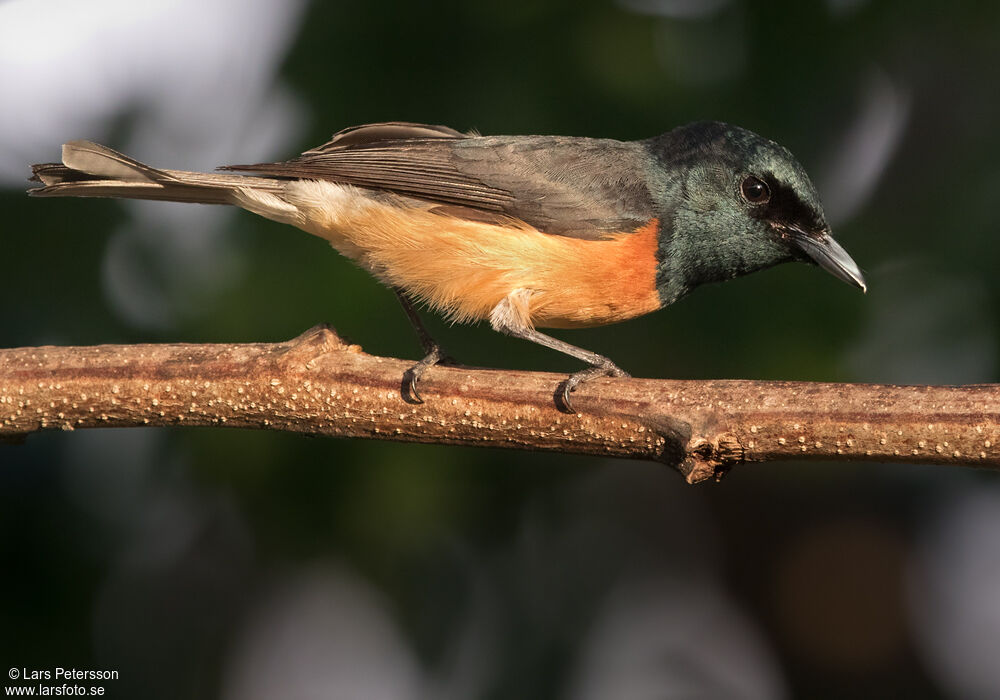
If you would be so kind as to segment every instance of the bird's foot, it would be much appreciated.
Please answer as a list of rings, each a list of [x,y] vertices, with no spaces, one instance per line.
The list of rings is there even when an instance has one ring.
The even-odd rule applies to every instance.
[[[557,387],[556,394],[557,407],[563,412],[572,413],[576,412],[570,400],[570,393],[576,390],[578,386],[595,378],[602,377],[629,377],[630,375],[609,360],[604,364],[590,367],[572,374]]]
[[[405,402],[419,404],[424,402],[417,389],[417,384],[428,368],[437,365],[457,365],[456,361],[444,351],[442,347],[436,343],[431,343],[426,349],[426,356],[407,370],[402,376],[401,395]]]

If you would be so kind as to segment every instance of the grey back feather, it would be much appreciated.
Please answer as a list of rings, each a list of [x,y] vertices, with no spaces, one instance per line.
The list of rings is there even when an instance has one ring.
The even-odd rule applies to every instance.
[[[489,217],[516,219],[547,233],[592,239],[637,228],[654,216],[654,203],[644,178],[652,160],[641,144],[610,140],[553,136],[466,136],[450,128],[400,123],[368,125],[339,133],[329,142],[286,162],[226,166],[223,170],[244,171],[279,177],[327,180],[392,193],[437,204],[458,215],[481,219]]]

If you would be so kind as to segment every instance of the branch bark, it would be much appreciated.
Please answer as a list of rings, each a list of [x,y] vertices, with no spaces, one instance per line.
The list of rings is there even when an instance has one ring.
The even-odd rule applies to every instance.
[[[946,386],[910,386],[730,380],[692,381],[629,379],[595,380],[574,393],[575,416],[560,413],[553,395],[563,375],[455,367],[433,367],[420,383],[425,404],[406,403],[401,396],[401,377],[411,362],[368,355],[357,346],[344,343],[330,328],[321,325],[288,342],[272,344],[188,344],[0,349],[0,439],[18,439],[34,431],[77,428],[188,425],[271,429],[322,435],[559,451],[657,460],[677,467],[690,483],[721,476],[736,464],[788,459],[859,460],[1000,467],[1000,385]]]

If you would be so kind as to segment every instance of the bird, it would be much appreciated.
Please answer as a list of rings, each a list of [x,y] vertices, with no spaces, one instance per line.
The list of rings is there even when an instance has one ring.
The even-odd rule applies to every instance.
[[[403,375],[400,392],[406,401],[423,402],[417,385],[428,368],[451,359],[424,326],[416,307],[422,305],[457,323],[488,322],[494,330],[561,352],[589,365],[563,379],[553,394],[560,409],[575,413],[569,395],[583,383],[600,376],[629,376],[609,358],[541,332],[538,328],[584,328],[621,322],[667,307],[703,284],[720,282],[790,261],[810,262],[866,292],[867,286],[859,266],[833,237],[815,186],[789,149],[746,129],[713,120],[682,125],[655,137],[635,141],[550,135],[491,136],[430,124],[383,122],[342,129],[325,143],[287,161],[224,166],[211,173],[156,169],[90,140],[64,143],[61,162],[32,165],[32,196],[110,197],[231,205],[318,236],[395,292],[426,354]]]

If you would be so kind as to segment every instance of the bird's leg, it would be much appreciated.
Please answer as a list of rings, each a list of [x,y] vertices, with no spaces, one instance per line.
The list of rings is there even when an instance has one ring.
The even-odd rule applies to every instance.
[[[401,392],[405,400],[410,400],[416,403],[424,403],[416,387],[417,383],[428,368],[437,364],[453,364],[454,360],[448,355],[427,330],[413,304],[400,290],[393,289],[407,317],[415,331],[425,354],[423,358],[404,373]]]
[[[570,413],[575,413],[568,395],[581,384],[595,378],[603,376],[626,377],[630,376],[607,357],[565,342],[537,331],[530,324],[526,306],[527,299],[530,295],[530,290],[515,290],[497,305],[491,313],[490,320],[492,327],[499,332],[529,341],[571,356],[592,366],[572,374],[557,387],[556,397],[561,409]]]

